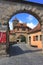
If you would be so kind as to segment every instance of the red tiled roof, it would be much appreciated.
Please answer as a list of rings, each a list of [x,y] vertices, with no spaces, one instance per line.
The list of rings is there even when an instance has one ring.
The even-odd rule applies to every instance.
[[[29,31],[29,33],[33,33],[41,30],[41,27],[39,23],[38,24],[38,25],[33,29]]]
[[[28,28],[30,30],[32,29],[30,28],[24,23],[18,23],[13,27],[15,28],[22,27],[20,28],[24,27],[22,28]],[[10,30],[10,33],[15,33],[15,30]]]
[[[21,27],[30,29],[32,29],[28,27],[27,24],[23,23],[18,23],[14,26],[17,27]]]
[[[14,26],[21,27],[29,27],[24,23],[18,23]]]

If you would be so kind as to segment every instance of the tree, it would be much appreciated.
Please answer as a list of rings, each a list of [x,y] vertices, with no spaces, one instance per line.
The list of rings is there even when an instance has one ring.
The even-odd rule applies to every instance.
[[[21,42],[26,42],[26,37],[22,35],[19,37],[21,40]]]

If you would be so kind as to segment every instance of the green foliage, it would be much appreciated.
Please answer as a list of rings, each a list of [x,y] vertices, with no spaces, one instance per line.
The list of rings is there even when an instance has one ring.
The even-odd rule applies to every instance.
[[[21,42],[26,42],[26,39],[23,35],[21,38]]]

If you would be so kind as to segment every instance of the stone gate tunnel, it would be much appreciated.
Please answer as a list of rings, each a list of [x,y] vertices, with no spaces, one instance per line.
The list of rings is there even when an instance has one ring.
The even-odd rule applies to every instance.
[[[37,18],[41,26],[42,39],[42,49],[43,47],[43,7],[40,5],[29,3],[28,4],[24,3],[20,3],[16,2],[18,3],[14,2],[10,2],[2,1],[0,3],[0,22],[3,23],[7,23],[7,32],[6,30],[7,34],[7,41],[6,46],[10,45],[8,43],[8,29],[9,31],[8,27],[9,29],[8,25],[9,21],[14,14],[15,16],[15,14],[23,12],[32,14],[34,16]]]

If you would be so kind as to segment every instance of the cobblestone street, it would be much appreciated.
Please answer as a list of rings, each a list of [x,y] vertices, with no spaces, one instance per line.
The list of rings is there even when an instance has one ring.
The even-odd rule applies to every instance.
[[[27,45],[29,44],[25,44],[21,43],[23,44],[16,44],[11,46],[10,49],[10,57],[0,58],[0,65],[43,65],[43,53],[39,50],[36,48],[34,48]]]

